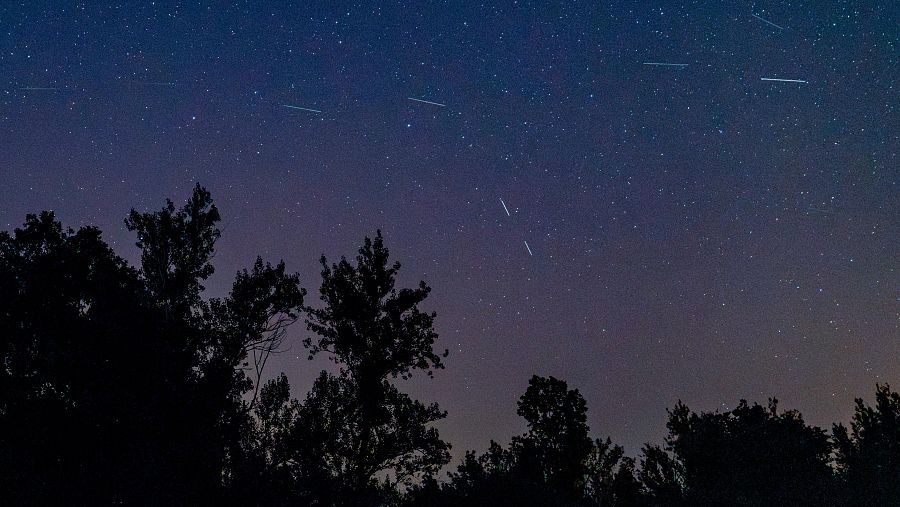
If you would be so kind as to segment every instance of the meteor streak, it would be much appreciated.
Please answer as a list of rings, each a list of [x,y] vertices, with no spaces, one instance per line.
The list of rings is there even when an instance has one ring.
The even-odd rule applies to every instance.
[[[751,13],[751,16],[763,22],[781,30],[785,30],[786,29],[782,27],[758,16],[755,14]]]
[[[524,241],[526,248],[528,251],[529,255],[533,256],[533,254],[527,242],[528,241]]]
[[[662,66],[681,67],[685,67],[689,64],[677,63],[655,62],[644,62],[643,65],[654,66]]]
[[[807,83],[809,82],[805,80],[791,79],[769,78],[759,78],[763,81],[785,82],[802,83]]]
[[[25,87],[21,87],[20,90],[41,91],[57,91],[58,89],[59,88],[47,87],[35,87],[27,86]]]
[[[426,100],[409,97],[408,96],[408,100],[429,104],[441,107],[446,107],[446,104],[443,104]]]
[[[282,104],[282,106],[288,108],[302,110],[317,113],[322,113],[322,111],[293,105]]]
[[[509,211],[507,207],[501,197],[500,200],[500,201],[502,205],[508,216],[511,216]]]

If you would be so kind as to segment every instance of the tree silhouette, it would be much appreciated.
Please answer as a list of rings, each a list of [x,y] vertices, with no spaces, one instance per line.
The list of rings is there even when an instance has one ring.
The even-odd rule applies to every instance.
[[[642,487],[636,476],[634,459],[624,455],[624,449],[620,446],[614,445],[609,437],[605,440],[596,439],[594,443],[585,465],[587,473],[585,485],[587,499],[594,505],[601,506],[626,506],[639,505],[642,501],[643,494]]]
[[[133,208],[125,222],[127,229],[136,232],[138,237],[136,245],[141,249],[141,259],[142,273],[148,289],[160,305],[165,308],[168,317],[182,317],[200,302],[200,295],[204,288],[201,282],[213,274],[214,269],[211,263],[215,242],[221,235],[215,224],[221,219],[218,210],[212,201],[210,193],[197,184],[186,206],[177,212],[171,199],[161,211],[153,213],[140,213]]]
[[[161,212],[141,214],[133,210],[126,224],[137,233],[143,261],[139,271],[130,267],[103,242],[97,228],[63,229],[51,212],[28,216],[23,228],[0,234],[0,287],[4,295],[0,312],[0,355],[5,366],[0,373],[0,483],[5,499],[13,503],[107,504],[112,503],[205,503],[220,498],[230,449],[235,449],[252,403],[241,398],[255,383],[245,375],[248,353],[270,353],[283,336],[284,327],[298,318],[303,295],[295,275],[286,275],[282,264],[275,267],[258,262],[252,272],[239,273],[231,294],[224,301],[202,301],[202,281],[212,273],[211,261],[219,216],[207,192],[198,185],[184,208],[176,211],[171,201]]]
[[[263,506],[309,504],[315,499],[308,490],[304,488],[305,484],[298,475],[298,469],[292,451],[295,426],[299,411],[299,403],[290,397],[290,386],[286,376],[282,374],[268,382],[262,387],[252,413],[247,413],[239,429],[240,441],[229,449],[224,472],[227,503],[238,505],[256,505]]]
[[[431,478],[411,493],[410,502],[414,505],[478,505],[523,506],[556,505],[566,506],[587,505],[634,505],[640,497],[640,486],[633,476],[634,462],[624,456],[624,451],[609,440],[591,440],[586,420],[587,404],[577,389],[570,390],[566,382],[552,377],[533,376],[518,403],[518,414],[525,419],[529,430],[523,435],[514,437],[507,450],[492,441],[488,451],[481,456],[469,451],[456,471],[450,473],[450,482],[442,487]]]
[[[289,387],[286,377],[278,377],[263,388],[263,397],[258,397],[264,366],[271,353],[277,351],[285,336],[286,328],[298,319],[305,292],[299,288],[298,276],[287,274],[283,263],[273,266],[258,259],[251,270],[237,273],[229,296],[223,299],[213,299],[202,307],[200,319],[204,337],[198,369],[201,374],[200,391],[206,407],[205,412],[214,417],[207,426],[221,433],[213,447],[223,450],[216,463],[231,497],[246,484],[240,472],[256,471],[258,484],[270,484],[270,488],[264,488],[266,495],[289,489],[284,483],[283,463],[278,459],[279,446],[297,408],[288,401]],[[255,456],[256,460],[245,461]]]
[[[638,475],[648,501],[652,505],[679,505],[684,502],[683,495],[685,486],[684,481],[684,471],[680,462],[659,446],[646,444],[643,449],[640,470]]]
[[[841,424],[834,425],[833,434],[836,450],[836,459],[846,490],[846,504],[871,506],[900,504],[900,394],[890,390],[890,385],[876,385],[875,407],[870,407],[861,399],[856,399],[856,405],[850,432]]]
[[[588,434],[589,430],[586,420],[587,409],[585,401],[577,389],[569,390],[566,382],[550,377],[532,376],[526,391],[519,400],[517,413],[525,419],[529,430],[526,434],[513,440],[514,451],[518,456],[519,466],[534,471],[540,479],[560,495],[577,499],[584,487],[587,459],[591,455],[593,442]]]
[[[0,448],[0,474],[4,498],[11,503],[104,503],[133,501],[136,494],[175,497],[189,489],[198,489],[189,470],[182,470],[178,458],[185,440],[175,423],[177,400],[192,377],[192,355],[172,339],[158,311],[153,308],[138,275],[109,249],[96,228],[64,229],[50,212],[28,216],[23,228],[0,234],[0,284],[3,294],[0,327],[2,363],[6,366],[0,370]],[[168,482],[172,489],[163,492],[158,486]]]
[[[806,425],[797,411],[777,412],[777,400],[771,399],[767,408],[741,400],[737,408],[729,412],[695,414],[680,402],[669,413],[667,446],[678,462],[677,466],[654,447],[645,448],[644,472],[642,476],[648,479],[647,489],[659,498],[671,499],[677,486],[681,487],[684,500],[691,505],[822,505],[828,500],[832,474],[828,464],[831,447],[827,436],[822,429]]]
[[[317,505],[322,506],[501,506],[900,505],[900,394],[877,384],[874,407],[858,399],[850,428],[834,424],[831,439],[822,429],[807,425],[797,411],[779,411],[774,398],[766,407],[741,401],[732,411],[695,413],[679,402],[668,414],[665,446],[645,445],[639,466],[609,439],[591,439],[583,395],[560,378],[532,376],[516,410],[528,427],[505,447],[493,441],[483,455],[470,451],[443,482],[436,477],[449,458],[449,448],[432,424],[447,415],[436,404],[420,403],[398,389],[395,381],[444,367],[435,350],[434,314],[418,309],[431,290],[424,282],[413,288],[394,288],[400,264],[391,263],[380,233],[364,242],[354,264],[343,258],[335,265],[322,258],[321,308],[308,307],[297,275],[260,259],[236,275],[229,294],[221,298],[204,298],[204,282],[212,273],[219,214],[208,192],[198,185],[182,209],[169,202],[159,211],[143,213],[132,210],[125,225],[136,234],[142,265],[132,268],[105,243],[98,228],[66,229],[48,212],[27,216],[23,227],[0,233],[0,493],[5,504]],[[292,398],[289,382],[283,374],[264,383],[266,362],[281,347],[289,326],[304,317],[312,336],[303,341],[311,357],[324,352],[339,366],[336,372],[321,372],[302,402]]]
[[[322,257],[322,281],[320,293],[324,308],[308,308],[307,327],[317,335],[304,341],[312,356],[324,352],[342,367],[339,375],[321,374],[302,407],[299,422],[304,431],[307,452],[318,457],[318,467],[328,471],[334,482],[345,489],[344,498],[352,496],[362,503],[371,502],[371,497],[378,488],[378,478],[387,476],[389,483],[406,483],[418,474],[433,472],[449,460],[449,444],[442,441],[430,424],[446,416],[435,404],[424,405],[399,392],[390,380],[410,377],[416,369],[432,375],[433,369],[444,368],[440,358],[432,349],[437,335],[433,329],[434,314],[421,312],[417,306],[429,295],[430,288],[422,281],[416,289],[395,289],[395,278],[401,264],[389,264],[389,254],[379,230],[374,240],[366,238],[353,265],[345,258],[329,267],[326,257]]]
[[[297,275],[287,274],[283,263],[273,266],[258,258],[251,271],[238,272],[228,297],[207,302],[202,299],[203,283],[214,271],[210,262],[220,233],[216,226],[220,216],[208,192],[198,184],[184,207],[176,211],[171,200],[161,211],[143,214],[132,210],[126,222],[128,228],[137,232],[137,245],[141,250],[141,274],[152,300],[164,313],[170,334],[191,357],[192,382],[179,391],[190,400],[188,408],[199,431],[191,435],[195,463],[190,466],[193,474],[203,474],[204,489],[215,493],[220,485],[230,449],[236,449],[241,438],[240,431],[253,404],[265,361],[283,340],[285,327],[296,321],[302,308],[305,291],[300,287]],[[249,403],[241,396],[253,388],[255,394]],[[247,370],[252,368],[256,381],[248,377]],[[252,353],[253,367],[247,360]]]

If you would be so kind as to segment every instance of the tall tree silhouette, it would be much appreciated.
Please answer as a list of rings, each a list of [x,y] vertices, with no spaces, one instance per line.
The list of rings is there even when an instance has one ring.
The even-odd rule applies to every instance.
[[[322,256],[321,308],[308,308],[307,326],[317,335],[304,340],[311,356],[325,352],[342,367],[339,375],[321,374],[302,407],[299,422],[307,436],[305,448],[334,479],[345,487],[361,502],[370,503],[368,497],[377,487],[377,479],[385,474],[394,482],[407,482],[416,474],[434,472],[449,460],[449,444],[442,441],[430,424],[446,416],[435,404],[425,405],[398,391],[392,380],[409,378],[416,370],[432,375],[434,369],[443,368],[441,357],[432,350],[437,334],[433,329],[434,314],[422,312],[418,306],[429,294],[430,288],[422,281],[417,288],[395,289],[395,281],[400,263],[389,264],[389,254],[379,230],[374,240],[366,238],[353,265],[345,258],[330,266]]]
[[[838,467],[846,488],[846,495],[844,499],[848,504],[869,506],[884,505],[900,505],[900,394],[890,390],[890,385],[876,385],[875,407],[866,405],[862,399],[856,399],[856,405],[850,432],[841,424],[836,424],[833,429]]]
[[[518,454],[519,466],[528,469],[559,494],[571,498],[578,498],[584,487],[587,460],[591,453],[593,443],[588,433],[589,429],[586,420],[587,409],[585,401],[577,389],[569,390],[566,382],[552,377],[532,376],[526,391],[519,400],[517,413],[524,418],[528,426],[528,433],[513,440],[514,452]]]
[[[189,409],[195,425],[203,430],[191,436],[196,464],[192,465],[192,474],[203,474],[207,489],[215,491],[223,476],[229,449],[236,449],[241,438],[240,430],[255,399],[265,361],[283,340],[285,328],[299,318],[305,292],[300,287],[297,275],[287,274],[283,263],[274,266],[257,259],[252,269],[237,273],[230,293],[225,299],[202,300],[203,283],[214,271],[211,261],[220,232],[216,226],[221,217],[208,192],[198,184],[183,208],[177,211],[170,200],[159,212],[142,213],[132,210],[126,222],[127,227],[138,234],[137,246],[141,249],[141,275],[154,304],[163,310],[171,335],[177,336],[177,345],[192,356],[193,383],[181,389],[181,395],[190,398]],[[254,399],[247,403],[241,396],[254,388]],[[252,368],[254,380],[246,374]],[[253,355],[252,367],[247,359]]]

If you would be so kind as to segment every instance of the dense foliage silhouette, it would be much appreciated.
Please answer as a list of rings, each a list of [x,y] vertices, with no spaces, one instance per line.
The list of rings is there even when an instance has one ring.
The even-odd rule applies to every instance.
[[[863,505],[886,505],[900,503],[900,393],[891,391],[888,385],[879,385],[876,390],[874,407],[867,406],[862,399],[857,399],[850,433],[842,424],[836,424],[833,429],[833,438],[837,455],[837,465],[842,486],[842,500]]]
[[[417,401],[401,391],[402,380],[445,367],[435,349],[434,315],[419,308],[431,290],[424,282],[413,288],[395,288],[400,263],[391,263],[381,233],[365,239],[353,263],[345,258],[331,265],[322,257],[321,305],[308,306],[297,275],[261,259],[236,274],[230,293],[223,298],[205,298],[203,283],[211,274],[220,217],[209,193],[198,185],[180,210],[170,201],[156,213],[131,212],[125,222],[141,252],[141,267],[131,267],[106,244],[97,228],[65,229],[50,211],[28,216],[22,227],[0,235],[0,497],[8,505],[166,505],[473,506],[900,505],[900,394],[877,384],[874,407],[859,399],[849,428],[837,423],[830,433],[805,423],[798,411],[780,411],[774,398],[765,406],[741,400],[732,411],[695,413],[679,401],[668,413],[668,435],[662,445],[646,444],[637,461],[610,440],[593,437],[587,424],[587,405],[578,390],[553,377],[532,376],[517,406],[528,430],[504,445],[493,441],[482,455],[470,450],[445,478],[441,471],[450,461],[450,445],[442,440],[433,424],[447,415],[436,404]],[[294,399],[284,373],[264,382],[266,361],[284,342],[288,327],[302,319],[312,334],[303,341],[311,357],[324,353],[336,363],[335,371],[322,371],[303,400]]]
[[[432,375],[433,368],[443,368],[441,357],[432,350],[437,335],[432,328],[435,315],[420,311],[418,305],[429,295],[430,289],[423,281],[414,289],[395,289],[395,278],[401,264],[389,262],[389,254],[379,230],[374,240],[366,238],[353,266],[345,257],[331,267],[322,256],[321,309],[307,308],[307,327],[317,335],[303,340],[311,355],[326,353],[342,367],[338,375],[321,374],[303,404],[300,423],[313,438],[307,440],[320,458],[320,466],[339,482],[352,488],[347,494],[362,495],[370,505],[374,498],[365,491],[377,491],[376,480],[387,472],[387,487],[397,483],[407,484],[420,472],[433,472],[449,461],[449,444],[442,441],[430,423],[446,417],[436,404],[425,405],[400,392],[390,379],[409,378],[417,369]]]
[[[733,502],[742,505],[823,505],[829,497],[831,473],[828,463],[830,451],[828,437],[822,429],[806,425],[799,413],[792,411],[778,413],[777,401],[772,399],[767,407],[742,400],[733,411],[695,414],[679,402],[669,414],[667,446],[679,464],[678,476],[683,480],[681,495],[687,505],[719,505]]]
[[[633,474],[634,462],[625,457],[622,448],[611,444],[610,440],[591,440],[586,420],[587,410],[585,401],[577,389],[570,390],[564,381],[551,377],[533,376],[519,401],[517,413],[525,419],[528,429],[525,434],[513,438],[507,449],[493,441],[487,452],[479,456],[469,451],[447,483],[442,485],[431,477],[409,494],[411,505],[490,505],[507,506],[556,505],[567,506],[590,505],[633,505],[640,496],[640,487]]]

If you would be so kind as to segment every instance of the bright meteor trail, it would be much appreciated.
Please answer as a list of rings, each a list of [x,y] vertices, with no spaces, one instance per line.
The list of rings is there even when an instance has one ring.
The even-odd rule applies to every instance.
[[[529,255],[533,256],[533,254],[527,242],[528,241],[524,241],[526,248],[528,251]]]
[[[781,30],[785,30],[786,29],[782,27],[758,16],[755,14],[751,13],[751,16],[763,22]]]
[[[769,78],[759,78],[763,81],[785,82],[800,83],[807,83],[809,82],[805,80],[791,79]]]
[[[681,67],[685,67],[689,64],[677,63],[654,62],[644,62],[643,65],[654,66],[662,66]]]
[[[508,216],[511,216],[509,211],[507,207],[501,197],[500,200],[500,201],[502,205]]]
[[[282,106],[288,108],[302,110],[317,113],[322,113],[322,111],[303,107],[284,104],[282,104]]]
[[[446,107],[446,104],[443,104],[426,100],[409,97],[408,96],[408,100],[429,104],[441,107]]]

